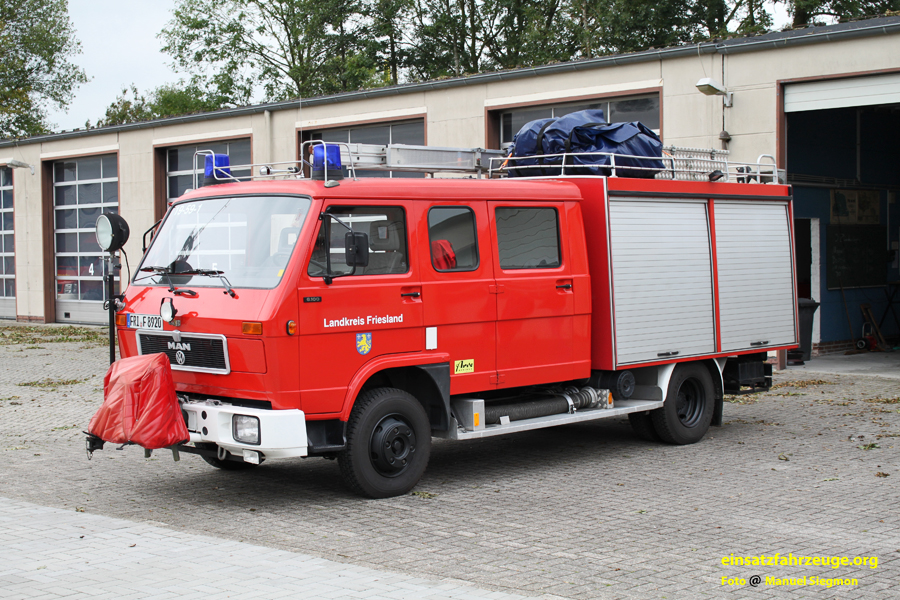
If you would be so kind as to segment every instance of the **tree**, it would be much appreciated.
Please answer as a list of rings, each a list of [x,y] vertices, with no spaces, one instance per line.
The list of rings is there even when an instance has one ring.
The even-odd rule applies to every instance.
[[[410,56],[408,49],[412,23],[411,14],[414,0],[372,0],[371,10],[373,39],[377,45],[376,49],[377,63],[384,68],[384,73],[380,78],[385,84],[396,85],[400,82],[401,73],[408,64]]]
[[[193,76],[192,81],[201,86],[215,88],[216,94],[230,105],[246,105],[256,89],[260,87],[266,100],[277,100],[354,90],[372,83],[377,69],[373,53],[372,37],[367,29],[368,19],[359,0],[178,0],[173,19],[159,35],[165,43],[163,50],[174,58],[174,67]]]
[[[65,108],[71,101],[78,86],[88,81],[84,71],[70,61],[81,49],[69,18],[66,0],[0,0],[0,138],[14,138],[36,135],[48,132],[47,111],[50,106]]]
[[[818,18],[824,17],[835,20],[843,21],[855,18],[871,17],[900,9],[900,1],[896,0],[784,0],[793,19],[792,26],[796,28],[825,23]]]
[[[689,42],[697,37],[698,29],[696,13],[691,5],[683,0],[618,0],[600,1],[594,0],[582,8],[584,30],[580,34],[582,47],[590,50],[583,55],[633,52],[654,48],[661,48]]]
[[[213,92],[201,89],[197,83],[186,83],[182,80],[177,83],[160,86],[145,96],[140,93],[135,85],[123,88],[121,95],[106,109],[105,115],[98,120],[95,127],[109,126],[216,110],[225,107],[225,99],[218,96]],[[91,128],[90,120],[85,128]]]

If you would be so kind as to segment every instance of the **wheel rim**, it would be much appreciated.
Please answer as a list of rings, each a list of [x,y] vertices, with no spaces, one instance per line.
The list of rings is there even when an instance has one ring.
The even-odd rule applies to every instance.
[[[391,414],[381,419],[375,427],[370,438],[370,453],[372,464],[379,473],[388,477],[395,477],[403,473],[410,465],[416,449],[416,437],[412,428],[401,415]]]
[[[703,410],[705,399],[702,387],[699,381],[691,377],[683,382],[678,391],[676,406],[676,413],[682,425],[686,427],[694,427],[700,420]]]

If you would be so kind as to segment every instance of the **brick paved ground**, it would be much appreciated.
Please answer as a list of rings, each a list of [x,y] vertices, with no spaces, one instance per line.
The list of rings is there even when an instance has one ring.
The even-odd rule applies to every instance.
[[[777,390],[726,405],[725,422],[697,445],[677,447],[637,441],[624,420],[578,425],[469,442],[435,442],[428,471],[416,490],[436,495],[375,501],[354,497],[342,486],[336,463],[321,459],[272,461],[251,472],[227,473],[212,469],[193,455],[176,464],[163,452],[146,461],[139,449],[106,449],[87,462],[81,432],[101,401],[107,351],[94,343],[0,345],[0,448],[0,496],[68,510],[120,518],[165,528],[307,554],[335,561],[433,579],[461,580],[481,588],[534,596],[553,595],[570,598],[891,598],[900,575],[900,511],[896,510],[900,462],[900,400],[900,380],[868,376],[787,372],[776,375]],[[878,568],[723,567],[722,555],[774,554],[879,556]],[[721,576],[750,578],[754,574],[782,577],[856,577],[860,585],[846,588],[721,586]],[[71,381],[48,387],[18,385],[46,379]]]
[[[5,600],[47,598],[106,600],[177,600],[230,598],[269,600],[280,598],[357,598],[361,600],[417,600],[421,599],[474,600],[526,600],[523,596],[481,590],[451,581],[431,581],[400,574],[352,566],[300,554],[96,515],[51,508],[0,498],[0,598]]]

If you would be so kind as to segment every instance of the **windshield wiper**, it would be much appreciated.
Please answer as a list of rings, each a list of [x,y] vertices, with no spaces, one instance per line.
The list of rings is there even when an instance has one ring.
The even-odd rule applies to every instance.
[[[218,278],[226,289],[223,292],[234,298],[236,294],[232,288],[231,284],[225,276],[224,271],[211,269],[195,269],[173,270],[168,267],[150,266],[139,269],[143,272],[150,272],[162,275],[164,276],[169,286],[169,291],[178,294],[186,294],[192,296],[198,295],[192,290],[175,290],[169,275],[182,276],[202,276]]]
[[[185,295],[193,297],[197,295],[195,291],[188,289],[176,289],[173,284],[169,276],[181,274],[181,272],[174,272],[167,267],[154,266],[150,266],[139,269],[143,272],[149,272],[163,276],[168,286],[168,291],[177,295]]]
[[[223,285],[226,289],[223,293],[229,294],[232,298],[236,297],[236,294],[232,288],[230,283],[224,274],[224,271],[211,269],[189,269],[191,270],[178,271],[173,274],[179,275],[197,275],[220,279]]]

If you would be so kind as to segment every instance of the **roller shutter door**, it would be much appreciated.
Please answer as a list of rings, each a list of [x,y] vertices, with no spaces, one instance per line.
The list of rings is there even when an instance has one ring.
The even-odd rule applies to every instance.
[[[715,215],[722,351],[748,350],[795,343],[795,312],[796,302],[794,295],[792,247],[786,202],[752,203],[715,201]]]
[[[785,85],[784,109],[785,113],[804,111],[900,103],[900,73],[796,83]]]
[[[616,350],[616,362],[620,365],[659,360],[671,356],[684,357],[715,352],[714,316],[709,232],[706,201],[671,201],[660,200],[610,200],[610,238],[613,272],[613,289]]]

